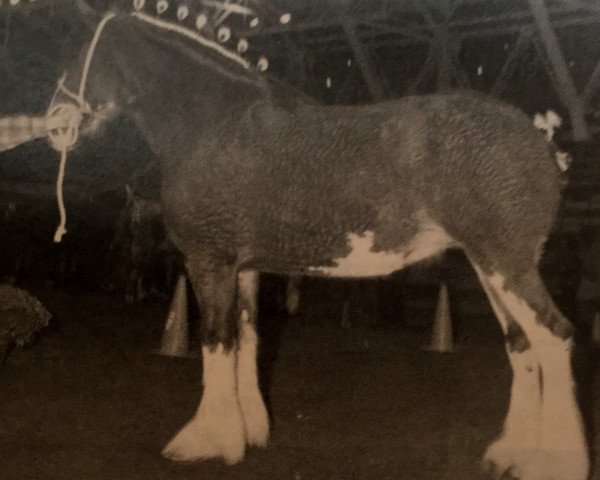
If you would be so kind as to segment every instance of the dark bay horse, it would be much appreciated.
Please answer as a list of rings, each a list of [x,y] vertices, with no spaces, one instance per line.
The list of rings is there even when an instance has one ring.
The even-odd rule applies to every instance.
[[[474,266],[506,337],[506,348],[513,372],[512,395],[502,434],[487,450],[484,461],[500,476],[509,474],[525,480],[585,480],[590,469],[582,422],[575,398],[571,368],[572,326],[553,303],[538,274],[538,262],[559,207],[561,175],[555,161],[556,149],[520,110],[491,99],[468,93],[408,97],[383,103],[351,107],[315,105],[295,91],[256,71],[248,62],[206,38],[148,17],[120,14],[108,20],[97,42],[87,77],[84,98],[59,93],[54,102],[89,103],[91,110],[113,104],[130,117],[161,160],[163,216],[171,239],[181,251],[202,312],[203,396],[196,414],[165,448],[164,455],[177,461],[220,457],[232,464],[242,459],[247,445],[265,445],[269,432],[268,416],[258,387],[256,366],[257,272],[349,277],[383,276],[451,247],[461,247]],[[83,61],[67,73],[65,86],[73,91],[82,80]]]

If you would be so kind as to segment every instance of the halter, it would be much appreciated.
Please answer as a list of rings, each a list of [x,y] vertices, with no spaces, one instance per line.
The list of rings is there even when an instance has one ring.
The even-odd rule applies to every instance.
[[[63,187],[67,154],[67,150],[77,142],[80,125],[84,115],[92,113],[91,107],[85,100],[85,89],[92,59],[101,34],[108,21],[114,17],[115,13],[107,13],[98,25],[87,53],[80,81],[78,93],[71,92],[64,83],[67,74],[63,75],[59,81],[46,116],[47,123],[59,117],[64,117],[68,119],[67,126],[48,130],[48,137],[52,148],[61,153],[59,169],[56,186],[58,204],[61,220],[54,237],[54,242],[59,243],[66,232],[66,213],[63,195]],[[59,91],[77,103],[63,102],[55,103]]]
[[[47,125],[51,121],[66,117],[66,122],[57,122],[67,124],[63,127],[48,129],[48,137],[52,148],[61,153],[61,157],[56,185],[57,199],[61,220],[54,237],[54,242],[59,243],[66,232],[66,213],[63,196],[63,187],[67,154],[67,150],[78,142],[79,128],[84,115],[92,113],[92,108],[85,99],[85,90],[91,62],[104,27],[117,14],[108,12],[99,22],[88,50],[82,72],[78,92],[73,92],[64,85],[66,74],[63,75],[59,81],[46,116]],[[186,28],[156,19],[140,12],[135,12],[131,15],[144,22],[167,31],[173,31],[217,52],[224,57],[237,63],[245,69],[251,69],[251,64],[241,56],[202,36]],[[260,72],[268,69],[268,60],[262,55],[258,60],[257,68]],[[75,102],[55,102],[59,93],[63,94]]]

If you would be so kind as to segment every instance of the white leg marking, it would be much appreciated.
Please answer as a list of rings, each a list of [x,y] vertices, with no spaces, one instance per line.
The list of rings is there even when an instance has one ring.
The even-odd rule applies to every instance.
[[[539,374],[539,361],[531,349],[521,352],[512,351],[507,344],[507,352],[513,373],[510,402],[508,412],[504,424],[502,435],[486,449],[483,460],[485,470],[494,470],[499,474],[506,472],[518,475],[529,460],[534,457],[539,444],[541,420],[541,386]],[[491,305],[504,333],[507,334],[509,321],[503,308],[499,305],[490,280],[477,265],[473,264],[476,272],[487,295]]]
[[[541,431],[542,414],[538,363],[531,351],[521,352],[509,352],[510,361],[513,372],[513,378],[509,408],[501,437],[489,446],[484,456],[483,462],[486,470],[495,470],[500,474],[504,472],[509,472],[519,478],[526,478],[521,476],[527,465],[535,456],[539,447]]]
[[[542,347],[540,356],[543,369],[543,393],[541,439],[538,455],[538,464],[543,471],[551,471],[556,478],[574,480],[582,480],[588,478],[589,464],[587,446],[584,435],[583,423],[575,396],[575,386],[572,374],[571,363],[571,357],[572,343],[553,337],[554,342],[548,342],[547,347]],[[557,472],[565,476],[558,476]]]
[[[239,296],[246,301],[246,307],[241,311],[239,321],[239,343],[237,369],[238,396],[245,427],[247,444],[253,446],[266,446],[269,434],[269,423],[268,414],[259,387],[256,361],[257,357],[258,336],[255,329],[256,315],[256,301],[258,282],[258,272],[244,271],[238,275]]]
[[[539,443],[536,454],[524,465],[519,477],[523,480],[585,480],[588,476],[589,462],[581,417],[575,398],[574,385],[570,362],[571,340],[563,340],[555,335],[538,321],[537,314],[526,302],[504,286],[505,280],[499,273],[488,278],[490,284],[503,303],[522,328],[530,342],[533,353],[539,359],[543,380],[541,421]]]
[[[196,414],[192,419],[174,438],[163,450],[163,455],[173,460],[186,461],[220,457],[230,464],[236,463],[243,459],[245,449],[243,420],[236,392],[236,379],[235,372],[236,356],[234,351],[226,351],[222,345],[211,351],[207,346],[202,348],[204,390],[202,399]]]
[[[249,316],[247,311],[243,310],[241,314],[240,347],[239,345],[237,374],[238,384],[238,395],[246,430],[246,440],[249,445],[258,446],[266,445],[269,434],[269,425],[268,414],[258,386],[258,381],[256,359],[258,339],[254,327],[248,320]]]

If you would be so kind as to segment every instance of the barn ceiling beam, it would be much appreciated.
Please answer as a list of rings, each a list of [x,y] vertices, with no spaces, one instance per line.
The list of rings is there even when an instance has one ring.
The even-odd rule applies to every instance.
[[[435,31],[441,24],[437,22],[434,18],[427,5],[423,1],[419,0],[411,0],[412,5],[416,8],[414,9],[419,12],[431,30]],[[445,19],[446,21],[449,19]]]
[[[589,141],[590,135],[585,118],[585,108],[582,97],[578,95],[577,91],[566,61],[565,61],[558,38],[551,23],[548,11],[544,0],[528,0],[536,22],[537,30],[540,39],[548,59],[548,74],[555,79],[556,87],[563,103],[569,111],[573,133],[573,137],[575,141]]]
[[[382,83],[378,80],[376,67],[367,50],[363,45],[356,31],[356,28],[351,19],[347,18],[342,20],[343,28],[354,56],[360,69],[362,77],[367,85],[370,94],[373,100],[380,101],[386,98]]]
[[[387,96],[383,88],[382,82],[378,79],[378,75],[376,66],[368,51],[363,44],[357,32],[357,28],[351,14],[348,10],[348,5],[346,0],[331,0],[332,6],[340,11],[339,20],[351,50],[360,70],[362,76],[367,86],[369,93],[373,100],[378,101],[384,100]]]
[[[469,39],[494,38],[500,36],[506,36],[518,34],[522,29],[535,27],[535,23],[532,19],[525,22],[515,22],[512,24],[505,24],[491,25],[488,23],[484,26],[471,29],[463,28],[459,29],[451,22],[448,27],[450,31],[462,40]],[[403,39],[417,43],[421,43],[430,41],[432,37],[427,27],[415,27],[412,32],[408,30],[412,27],[395,27],[391,25],[380,26],[374,25],[374,30],[384,34],[392,34],[396,33],[402,35]],[[552,25],[556,30],[560,30],[571,27],[578,26],[585,27],[595,25],[600,25],[600,16],[583,14],[552,20]],[[343,37],[338,36],[339,40]],[[363,26],[360,22],[358,25]]]
[[[460,33],[456,34],[461,40],[472,39],[490,39],[518,35],[522,30],[536,26],[532,23],[507,26],[489,27],[483,30]],[[370,44],[376,48],[380,47],[395,46],[401,47],[425,43],[429,43],[432,36],[424,35],[418,40],[404,36],[391,39],[389,34],[381,33],[383,34],[373,34],[370,38]],[[325,35],[306,35],[306,45],[321,45],[325,50],[332,51],[347,50],[347,47],[344,35],[340,33],[332,33]],[[600,27],[600,16],[587,16],[585,17],[571,18],[553,22],[553,25],[556,30],[560,30],[572,27],[589,27],[596,26]],[[391,27],[389,33],[394,33]],[[358,32],[362,32],[362,29],[357,29]]]
[[[469,83],[468,78],[463,70],[458,57],[461,41],[449,30],[448,26],[451,20],[450,16],[453,10],[449,3],[442,2],[445,7],[443,10],[444,17],[439,21],[435,18],[427,4],[419,0],[412,0],[412,4],[419,11],[428,27],[433,33],[433,39],[429,50],[433,52],[438,67],[437,76],[437,91],[446,91],[452,88],[454,84],[460,87],[468,87]]]
[[[430,47],[427,54],[426,58],[417,75],[413,81],[408,86],[404,93],[406,95],[411,95],[417,93],[419,86],[423,84],[429,80],[434,73],[437,62],[438,53],[437,53],[435,48]]]
[[[466,20],[460,20],[456,19],[448,21],[447,27],[454,33],[463,37],[502,33],[503,29],[509,32],[515,32],[524,27],[535,26],[535,20],[531,11],[498,15],[493,17],[476,17]],[[600,15],[595,13],[588,13],[577,10],[565,8],[548,9],[552,25],[556,28],[582,23],[591,24],[600,22]],[[416,25],[412,23],[397,23],[393,20],[375,17],[370,22],[376,27],[393,31],[396,25],[402,26],[407,35],[421,38],[429,36],[429,25],[425,24]]]
[[[379,23],[375,23],[370,25],[374,34],[390,34],[399,35],[411,39],[416,43],[427,42],[431,41],[432,36],[428,29],[424,27],[419,28],[419,27],[407,25],[400,25]]]
[[[483,28],[480,30],[464,31],[457,33],[462,39],[470,38],[476,39],[487,38],[491,38],[499,36],[516,34],[524,28],[535,27],[535,22],[531,21],[512,25],[500,25],[492,27]],[[564,18],[552,21],[551,24],[555,30],[559,30],[574,26],[583,27],[600,24],[600,16],[583,15],[569,18]]]
[[[518,67],[520,59],[527,49],[531,44],[532,31],[528,28],[524,28],[520,32],[515,44],[509,53],[502,68],[492,86],[490,92],[492,95],[499,96],[507,86],[510,79],[514,74]]]
[[[448,21],[447,28],[462,39],[517,34],[523,27],[535,27],[535,20],[531,11],[519,11],[499,15],[492,17],[475,17],[468,19],[456,19]],[[385,34],[396,34],[420,42],[428,41],[434,36],[429,23],[416,23],[400,17],[388,17],[378,14],[352,17],[357,31],[375,31]],[[251,37],[276,35],[294,33],[310,33],[314,37],[324,34],[328,36],[330,31],[341,27],[338,19],[328,19],[297,21],[286,25],[278,25],[258,30],[243,31],[244,36]],[[561,7],[548,8],[548,13],[552,26],[556,29],[580,25],[586,26],[600,23],[600,7],[596,10],[586,12],[579,8]],[[343,40],[343,35],[338,37]]]
[[[589,106],[593,98],[597,93],[600,86],[600,60],[596,65],[584,89],[582,96],[584,105]]]
[[[537,58],[541,61],[555,92],[558,96],[561,103],[566,106],[568,105],[569,99],[565,92],[565,90],[561,87],[555,71],[552,65],[544,44],[539,35],[532,35],[532,43],[535,48]]]
[[[343,52],[352,53],[350,47],[342,42],[336,37],[330,37],[321,41],[315,40],[305,43],[312,48],[318,47],[322,47],[322,51],[327,52]],[[419,44],[422,42],[417,43],[411,40],[399,39],[382,38],[380,39],[375,39],[369,42],[370,49],[378,49],[386,47],[402,48]],[[282,52],[276,48],[271,47],[271,52],[275,54]]]
[[[598,13],[600,14],[600,6],[596,3],[585,2],[581,0],[559,0],[560,2],[573,8],[586,10]]]
[[[451,32],[462,39],[471,38],[476,38],[518,33],[522,28],[535,26],[535,21],[530,12],[503,15],[493,18],[472,19],[467,21],[459,20],[449,21],[447,27]],[[374,18],[370,24],[374,30],[384,33],[399,34],[420,41],[428,41],[433,36],[429,26],[394,22],[383,18]],[[588,25],[600,23],[600,15],[578,12],[567,9],[554,9],[551,21],[553,26],[558,29],[576,25]],[[364,21],[361,25],[367,25]]]
[[[500,24],[510,24],[522,22],[527,23],[531,23],[535,21],[534,17],[531,10],[521,10],[513,12],[509,12],[492,16],[476,16],[466,19],[456,19],[449,23],[451,27],[459,30],[464,29],[477,29],[491,25]],[[582,12],[580,10],[566,7],[547,7],[549,16],[552,22],[572,16],[596,16],[596,13]]]
[[[389,18],[385,19],[378,14],[367,19],[358,17],[352,19],[354,24],[355,39],[364,46],[367,41],[371,48],[377,48],[394,46],[399,48],[405,46],[431,43],[435,34],[429,25],[416,22],[411,25],[405,21],[400,22]],[[298,22],[257,31],[243,32],[249,37],[279,37],[297,34],[302,35],[303,42],[308,46],[321,48],[325,51],[349,51],[348,39],[338,19],[327,18],[327,21]],[[456,38],[457,43],[468,40],[491,39],[504,36],[513,36],[528,28],[535,29],[536,25],[531,12],[519,12],[499,16],[492,19],[471,20],[467,22],[454,20],[449,21],[447,27]],[[592,14],[561,7],[548,10],[552,16],[551,25],[558,31],[572,27],[600,27],[600,15]],[[262,42],[269,51],[269,45],[278,42]],[[275,48],[270,54],[277,53]]]

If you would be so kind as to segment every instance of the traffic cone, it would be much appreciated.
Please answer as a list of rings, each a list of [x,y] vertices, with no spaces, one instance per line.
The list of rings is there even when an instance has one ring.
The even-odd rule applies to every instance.
[[[167,356],[180,357],[189,357],[189,334],[188,315],[187,292],[187,281],[185,275],[180,275],[177,282],[174,294],[165,326],[160,349],[159,354]]]
[[[289,277],[286,288],[286,305],[287,311],[290,316],[293,316],[297,314],[300,301],[299,282],[299,277]]]
[[[600,346],[600,313],[596,311],[596,313],[593,320],[592,329],[592,341],[596,346]]]
[[[446,284],[442,283],[440,290],[437,308],[436,309],[434,323],[432,333],[431,342],[427,350],[435,352],[444,353],[453,351],[453,331],[449,300],[448,288]]]

